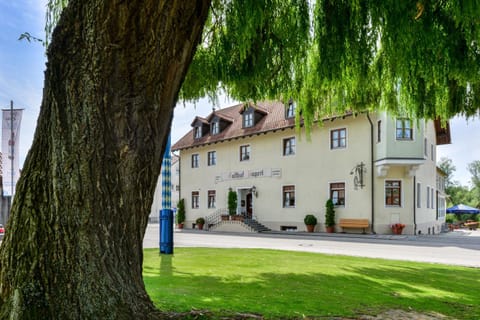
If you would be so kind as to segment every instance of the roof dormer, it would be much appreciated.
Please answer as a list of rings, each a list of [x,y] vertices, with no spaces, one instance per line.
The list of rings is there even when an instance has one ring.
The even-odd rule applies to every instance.
[[[233,121],[233,120],[224,116],[217,115],[214,110],[214,112],[206,119],[209,123],[210,129],[210,134],[212,135],[216,135],[224,131]]]
[[[239,113],[242,114],[242,127],[245,128],[250,128],[255,126],[264,116],[268,114],[268,112],[259,107],[255,106],[251,104],[246,104],[241,107]]]
[[[291,99],[285,107],[285,119],[290,119],[295,118],[296,106],[295,102],[292,100]]]
[[[207,120],[203,118],[197,116],[194,120],[191,125],[193,127],[193,131],[194,139],[198,139],[201,138],[207,134],[208,134],[209,130],[209,124]]]

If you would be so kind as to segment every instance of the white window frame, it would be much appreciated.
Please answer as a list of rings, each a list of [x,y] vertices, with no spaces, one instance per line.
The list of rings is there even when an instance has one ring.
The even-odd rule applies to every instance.
[[[210,166],[215,166],[217,163],[217,158],[216,151],[209,151],[207,154],[207,165]]]
[[[200,157],[199,154],[192,154],[191,159],[191,168],[199,168]],[[195,162],[194,160],[195,158]]]
[[[332,199],[334,206],[339,207],[345,207],[346,205],[346,182],[344,181],[330,181],[328,185],[328,194],[330,199]],[[343,203],[336,203],[333,198],[332,195],[332,191],[334,192],[337,191],[337,192],[341,190],[343,190]],[[337,188],[332,190],[332,183],[333,184],[343,184],[343,189],[341,189]],[[339,199],[341,199],[340,196]]]
[[[292,136],[294,137],[283,138],[282,141],[282,152],[283,156],[292,156],[296,154],[296,137]],[[288,144],[288,154],[287,151],[287,142]],[[293,144],[291,143],[293,140]]]
[[[414,139],[414,132],[412,124],[412,120],[408,118],[397,118],[395,121],[395,137],[397,141],[413,141]],[[399,121],[401,123],[401,127],[398,126]],[[408,126],[407,128],[406,124],[408,120]],[[401,134],[399,137],[399,130],[400,130]],[[407,133],[408,131],[410,136],[409,138]]]
[[[346,149],[348,144],[347,142],[348,138],[348,134],[347,129],[345,126],[344,128],[340,128],[332,129],[330,131],[329,141],[330,145],[330,150],[337,150]],[[338,132],[339,136],[334,140],[339,144],[335,147],[333,144],[334,139],[333,138],[334,132]],[[345,137],[343,139],[341,136],[342,131],[343,132],[345,133]],[[343,144],[342,146],[342,142],[343,140]]]
[[[282,193],[282,207],[285,208],[295,208],[296,206],[296,185],[290,184],[286,185],[282,185],[281,191]],[[287,199],[285,196],[286,195],[285,190],[286,187],[293,187],[293,200],[293,205],[287,204],[286,200],[290,200],[290,198]],[[292,191],[288,191],[289,195]]]
[[[239,149],[240,155],[240,160],[241,162],[248,161],[251,159],[251,145],[249,144],[245,145],[241,145]],[[244,148],[246,149],[245,158],[243,153],[243,151],[242,153],[242,148]]]
[[[403,180],[401,179],[396,179],[393,178],[389,179],[385,179],[384,182],[384,206],[387,208],[401,208],[403,205],[404,198],[403,193],[404,192],[403,187]],[[396,182],[400,182],[400,191],[399,195],[400,199],[400,203],[398,205],[392,204],[387,204],[386,201],[387,187],[386,185],[388,181]]]

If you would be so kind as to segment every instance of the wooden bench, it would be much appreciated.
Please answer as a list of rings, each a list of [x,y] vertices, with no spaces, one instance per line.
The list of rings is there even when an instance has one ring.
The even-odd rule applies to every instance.
[[[369,220],[367,219],[340,219],[339,224],[340,228],[341,227],[343,232],[344,232],[343,229],[346,228],[359,228],[363,229],[363,234],[367,233],[365,231],[369,226]]]

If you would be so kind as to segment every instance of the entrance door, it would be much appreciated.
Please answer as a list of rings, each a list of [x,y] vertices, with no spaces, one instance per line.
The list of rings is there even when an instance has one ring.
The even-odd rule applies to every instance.
[[[253,208],[252,197],[252,193],[248,193],[246,196],[246,215],[248,219],[252,219]]]

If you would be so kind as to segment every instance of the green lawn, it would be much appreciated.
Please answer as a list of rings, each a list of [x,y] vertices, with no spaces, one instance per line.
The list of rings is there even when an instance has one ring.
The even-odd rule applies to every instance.
[[[209,310],[215,314],[252,313],[260,314],[268,318],[300,318],[304,316],[351,316],[363,314],[377,314],[389,309],[414,310],[420,312],[435,312],[461,319],[478,319],[480,315],[480,269],[457,267],[435,264],[419,263],[296,252],[252,249],[175,248],[175,255],[158,255],[158,249],[148,249],[144,251],[144,280],[148,293],[158,308],[164,311],[183,312],[193,310]]]

